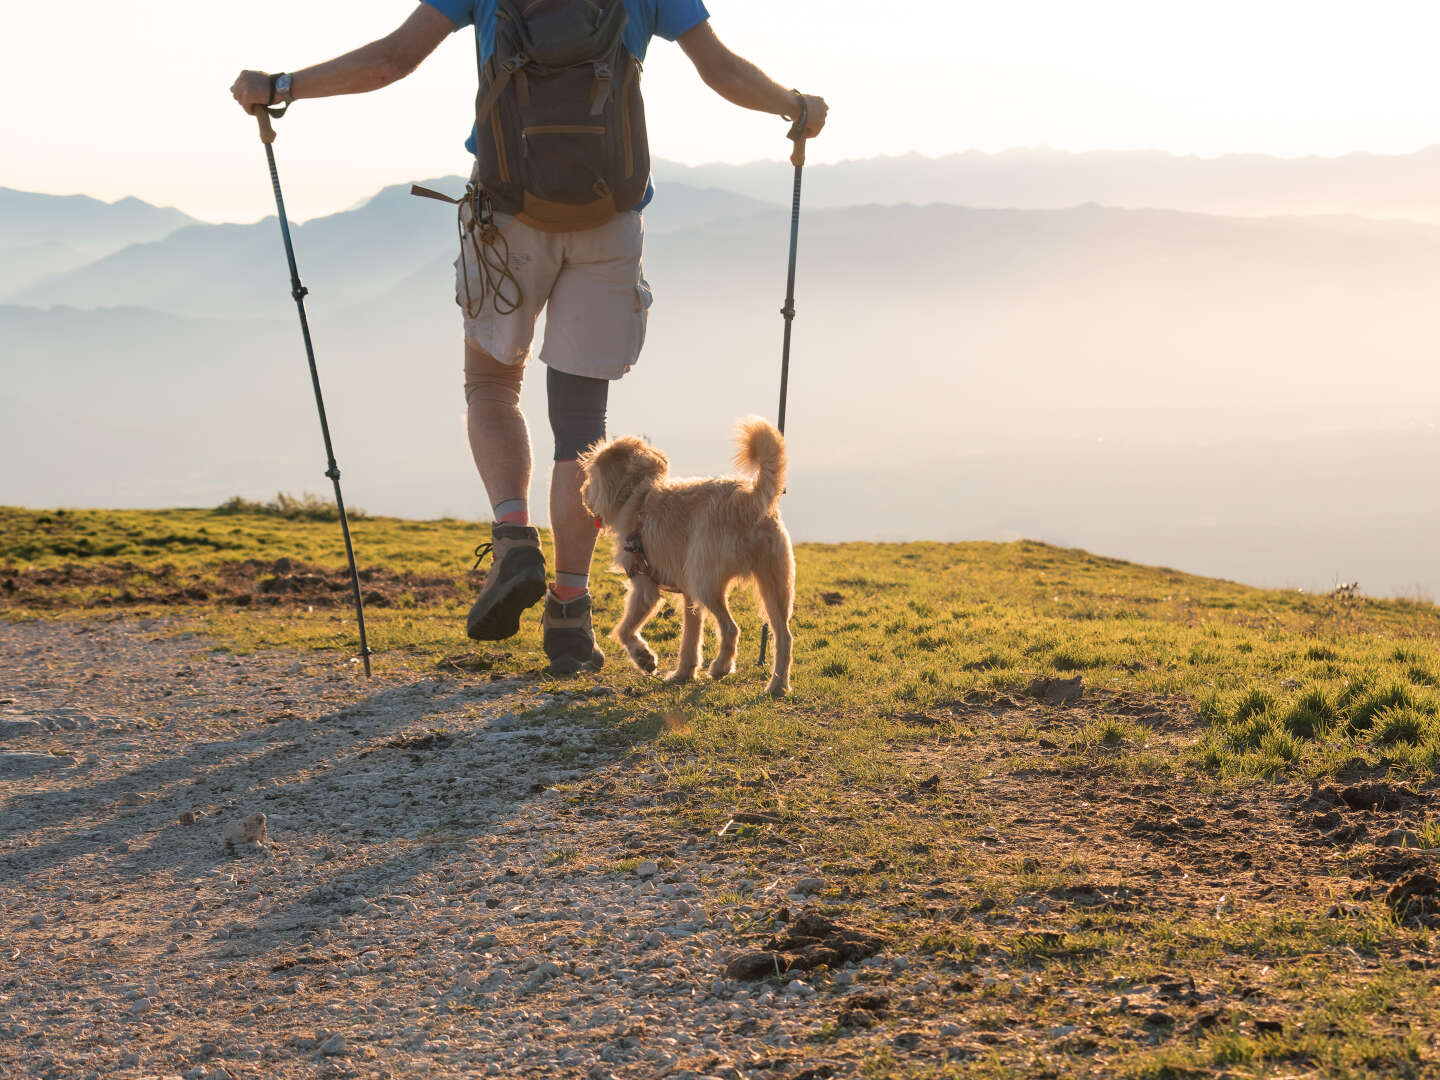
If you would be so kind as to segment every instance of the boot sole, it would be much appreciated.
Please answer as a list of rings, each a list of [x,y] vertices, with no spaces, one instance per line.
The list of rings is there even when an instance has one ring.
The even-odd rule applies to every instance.
[[[472,607],[466,626],[467,637],[477,641],[492,641],[503,640],[513,636],[519,631],[521,617],[525,611],[544,597],[547,585],[543,566],[527,568],[505,585],[501,594],[493,599],[488,611],[478,612],[480,600]]]
[[[547,668],[547,673],[551,675],[572,675],[584,671],[598,671],[603,668],[604,654],[596,650],[591,659],[586,661],[570,656],[564,656],[552,659]]]

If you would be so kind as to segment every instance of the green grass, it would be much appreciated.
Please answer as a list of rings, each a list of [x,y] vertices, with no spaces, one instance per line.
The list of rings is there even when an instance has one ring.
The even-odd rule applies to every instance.
[[[295,496],[281,491],[272,501],[261,502],[234,496],[216,508],[216,513],[231,515],[261,515],[281,518],[292,521],[306,521],[339,522],[339,514],[336,502],[311,493]],[[368,515],[362,508],[347,507],[347,521],[359,521]]]
[[[941,708],[977,692],[1017,694],[1036,676],[1082,674],[1088,689],[1189,700],[1211,724],[1189,754],[1199,767],[1233,776],[1324,775],[1350,761],[1429,775],[1440,758],[1440,693],[1432,673],[1440,670],[1440,614],[1434,606],[1405,600],[1340,600],[1293,591],[1268,591],[1026,542],[802,545],[797,552],[795,701],[811,709],[840,710],[880,738],[894,715]],[[225,562],[286,557],[330,567],[344,567],[340,533],[319,499],[283,497],[263,506],[233,499],[219,510],[121,511],[0,509],[0,568],[35,569],[123,562],[140,570],[168,564],[180,578],[205,584]],[[407,603],[403,595],[395,605],[368,612],[377,663],[451,663],[476,671],[507,665],[532,666],[539,650],[536,627],[497,647],[475,650],[456,632],[463,601],[440,607]],[[365,517],[352,526],[361,567],[454,577],[462,595],[472,547],[487,535],[480,525],[454,520],[424,522]],[[269,648],[351,649],[350,614],[341,608],[312,613],[211,607],[201,609],[210,629],[235,651]],[[738,680],[694,697],[702,732],[784,730],[795,709],[756,701],[756,614],[747,590],[737,590],[734,603],[747,636]],[[594,583],[601,625],[617,618],[624,579],[607,570],[608,544],[602,541]],[[649,635],[663,655],[674,650],[677,621],[668,612],[653,623]],[[69,610],[91,607],[115,584],[88,589],[68,585]],[[612,645],[611,663],[626,663]]]
[[[217,510],[185,509],[150,511],[68,510],[43,511],[0,507],[0,567],[44,569],[93,562],[123,560],[141,566],[168,564],[200,576],[218,561],[288,557],[324,565],[343,566],[345,556],[340,532],[325,504],[312,496],[277,496],[273,510],[268,505],[231,500]],[[458,572],[469,567],[464,557],[482,538],[476,525],[455,520],[420,522],[365,517],[352,523],[357,545],[364,547],[365,565],[383,565],[425,573]],[[280,504],[295,507],[293,516]]]

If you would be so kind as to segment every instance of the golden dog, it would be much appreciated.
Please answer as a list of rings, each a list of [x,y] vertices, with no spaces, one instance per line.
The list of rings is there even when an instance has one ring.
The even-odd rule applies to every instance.
[[[701,662],[702,609],[710,611],[719,630],[719,652],[708,671],[713,679],[733,672],[740,633],[727,605],[727,593],[736,579],[752,578],[775,638],[775,663],[767,692],[778,697],[788,692],[792,645],[790,628],[794,587],[794,560],[790,539],[777,509],[788,466],[783,436],[763,418],[747,418],[738,426],[737,468],[754,476],[753,482],[740,478],[671,479],[667,457],[637,437],[628,436],[593,445],[579,460],[585,476],[582,492],[586,507],[618,538],[617,565],[631,579],[625,614],[613,634],[639,669],[654,673],[657,658],[639,633],[658,607],[664,590],[682,594],[683,628],[677,669],[669,682],[691,680]]]

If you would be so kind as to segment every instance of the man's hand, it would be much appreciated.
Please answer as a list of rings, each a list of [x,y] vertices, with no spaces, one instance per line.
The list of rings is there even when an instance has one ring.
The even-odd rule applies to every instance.
[[[247,113],[254,114],[259,106],[268,105],[270,100],[270,75],[265,72],[246,70],[240,73],[230,89],[233,97]]]
[[[828,112],[828,105],[822,97],[802,94],[805,102],[807,122],[803,137],[808,139],[818,136],[825,125]],[[796,114],[792,113],[786,116],[793,121]]]

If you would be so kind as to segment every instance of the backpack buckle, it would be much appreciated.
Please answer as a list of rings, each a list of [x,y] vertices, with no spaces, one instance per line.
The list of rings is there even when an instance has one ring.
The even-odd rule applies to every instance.
[[[524,67],[528,62],[528,58],[523,54],[515,54],[505,60],[502,66],[503,70],[513,76],[515,72]]]
[[[613,78],[612,70],[607,62],[599,61],[594,64],[594,81],[592,85],[590,99],[590,116],[595,117],[601,116],[610,96]]]

